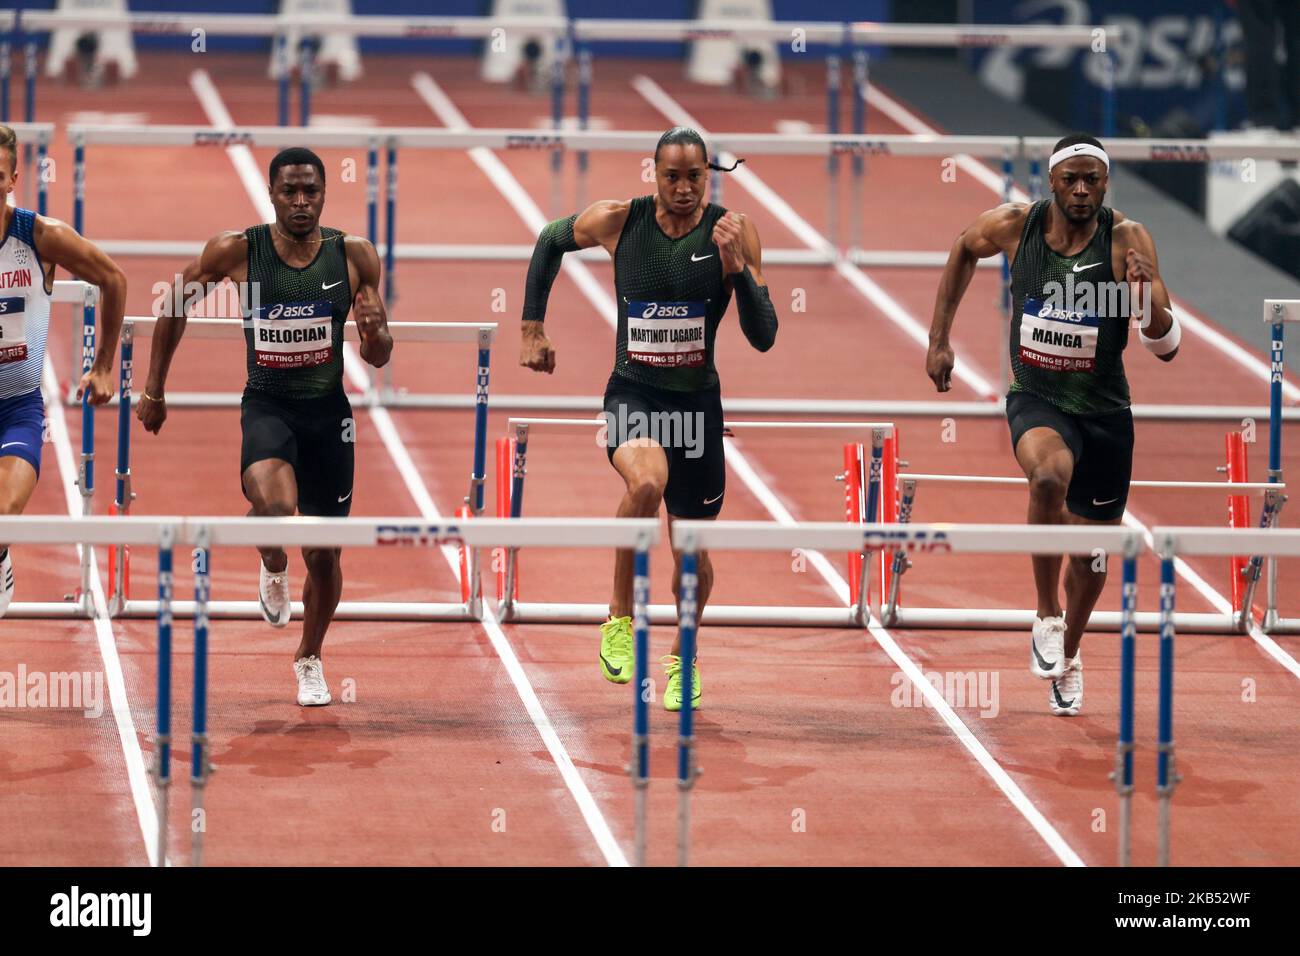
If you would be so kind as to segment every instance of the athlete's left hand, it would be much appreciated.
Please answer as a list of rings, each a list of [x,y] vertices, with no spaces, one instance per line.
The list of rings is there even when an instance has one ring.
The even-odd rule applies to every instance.
[[[367,341],[373,338],[382,326],[382,311],[377,290],[369,286],[362,286],[358,291],[354,300],[352,313],[362,340]]]
[[[743,247],[743,213],[728,212],[725,216],[718,220],[712,232],[712,240],[718,247],[725,275],[739,274],[746,266]]]
[[[1130,283],[1148,283],[1154,278],[1154,266],[1150,259],[1137,250],[1131,248],[1126,251],[1126,281]]]
[[[111,399],[114,393],[112,369],[103,370],[92,367],[90,371],[86,372],[82,377],[77,388],[76,397],[79,402],[85,393],[89,395],[88,402],[93,405],[100,405],[108,403]]]

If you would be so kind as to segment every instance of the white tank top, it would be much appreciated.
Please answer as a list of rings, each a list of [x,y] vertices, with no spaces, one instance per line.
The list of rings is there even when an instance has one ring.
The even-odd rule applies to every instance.
[[[51,295],[46,289],[44,273],[34,242],[35,212],[14,207],[6,234],[0,244],[0,400],[33,392],[40,387],[50,313]]]

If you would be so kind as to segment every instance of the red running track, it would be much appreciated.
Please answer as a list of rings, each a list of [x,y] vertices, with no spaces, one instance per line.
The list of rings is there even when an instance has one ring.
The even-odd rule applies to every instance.
[[[325,654],[332,690],[350,698],[322,711],[295,707],[290,669],[297,628],[276,632],[259,623],[216,622],[211,665],[211,738],[218,774],[209,790],[207,858],[211,864],[601,864],[620,854],[596,836],[603,820],[624,854],[631,854],[628,689],[608,686],[595,672],[595,627],[435,625],[335,623]],[[701,712],[693,861],[703,864],[1055,864],[1071,854],[1094,866],[1114,863],[1113,788],[1117,646],[1113,634],[1089,638],[1087,709],[1072,721],[1049,718],[1045,684],[1026,674],[1024,637],[1006,633],[900,631],[869,637],[842,630],[711,628],[703,632],[705,707]],[[1175,798],[1174,861],[1183,864],[1295,863],[1298,841],[1286,808],[1300,771],[1288,734],[1300,682],[1247,637],[1179,635],[1175,732],[1183,782]],[[154,670],[152,626],[115,622],[108,629],[121,661],[126,707],[94,720],[57,710],[26,710],[0,724],[0,786],[23,837],[0,843],[0,863],[146,863],[123,752],[150,747]],[[718,339],[725,396],[931,399],[920,347],[842,277],[825,268],[767,267],[783,326],[779,352],[754,354],[729,320]],[[396,318],[504,321],[492,376],[495,394],[599,395],[608,371],[612,332],[598,310],[567,277],[557,283],[549,315],[560,366],[549,379],[516,367],[510,321],[522,300],[523,264],[399,263]],[[248,191],[223,151],[95,148],[89,169],[87,233],[94,238],[199,239],[258,219]],[[159,437],[132,432],[138,513],[242,513],[234,410],[176,410]],[[446,515],[465,493],[472,431],[469,411],[391,413],[416,475],[408,483],[369,413],[360,413],[355,514],[417,513],[421,490]],[[773,500],[798,519],[839,519],[840,434],[796,431],[737,435],[729,479],[725,519],[770,519]],[[404,153],[398,242],[528,242],[533,233],[466,153]],[[397,126],[439,122],[410,85],[411,69],[427,69],[473,126],[531,126],[547,113],[544,99],[477,84],[461,60],[418,63],[372,59],[363,83],[319,94],[317,109]],[[869,247],[939,248],[995,196],[966,177],[937,194],[923,161],[873,160],[864,192]],[[669,123],[628,81],[640,67],[708,129],[770,130],[778,119],[820,117],[819,77],[807,74],[807,97],[767,105],[683,84],[664,63],[601,67],[592,113],[623,129],[661,129]],[[531,448],[526,513],[608,516],[621,490],[589,434],[537,429]],[[1191,336],[1172,366],[1130,352],[1135,401],[1263,404],[1265,386]],[[1027,559],[921,561],[905,580],[908,602],[928,606],[1024,606],[1032,596]],[[42,92],[43,118],[65,123],[71,110],[134,110],[147,101],[150,123],[206,123],[204,109],[179,79],[193,68],[191,58],[149,57],[130,91]],[[901,421],[903,454],[914,471],[1015,474],[1004,423],[959,419],[955,443],[935,418]],[[837,599],[820,574],[785,555],[717,555],[717,603],[826,603]],[[457,583],[440,555],[346,554],[345,599],[451,599]],[[0,670],[105,670],[92,625],[6,621]],[[1222,425],[1139,422],[1136,475],[1151,478],[1212,478],[1222,450]],[[524,599],[602,601],[609,596],[609,555],[557,550],[524,555]],[[1139,637],[1135,861],[1154,860],[1155,637]],[[999,362],[996,276],[981,272],[968,296],[954,339],[958,353],[991,380]],[[652,863],[672,862],[676,717],[653,710]],[[762,157],[748,166],[817,231],[827,230],[822,162]],[[274,92],[243,59],[210,56],[204,62],[237,123],[274,122]],[[1024,501],[1016,493],[923,489],[915,519],[1021,521]],[[170,389],[236,390],[243,381],[239,347],[187,341],[176,358]],[[954,708],[970,748],[933,709],[913,705],[900,654],[928,673],[976,676],[988,696]],[[413,389],[470,390],[472,354],[413,345],[395,355],[396,381]],[[75,578],[75,557],[61,550],[16,549],[23,600],[56,599]],[[1222,522],[1219,496],[1134,493],[1131,513],[1147,525]],[[927,325],[937,271],[869,270],[869,276],[916,321]],[[643,193],[639,158],[593,153],[587,198]],[[339,179],[346,153],[330,150],[329,223],[364,231],[364,184]],[[785,220],[729,179],[724,203],[754,217],[767,248],[802,245]],[[213,556],[214,597],[250,598],[255,590],[255,555],[220,551]],[[500,160],[545,213],[550,193],[548,157],[509,153]],[[129,259],[131,312],[149,310],[152,284],[180,269],[181,260]],[[64,513],[63,475],[50,453],[32,513]],[[115,435],[109,413],[100,413],[98,450],[103,503]],[[173,859],[185,861],[184,784],[173,797]],[[669,553],[662,547],[653,559],[652,594],[669,595]],[[1191,562],[1215,590],[1225,590],[1224,561]],[[1142,560],[1142,608],[1155,608],[1155,564]],[[1179,608],[1210,611],[1208,599],[1180,581]],[[150,589],[150,554],[132,562],[136,593]],[[50,355],[65,377],[69,335],[53,334]],[[501,654],[518,659],[538,707],[512,678]],[[1031,806],[1059,836],[1050,843],[1021,812]],[[51,213],[67,217],[69,190],[56,187]],[[176,686],[189,686],[183,627]],[[668,651],[669,630],[655,630],[654,655]],[[145,381],[147,342],[140,342],[136,383]],[[807,312],[790,312],[793,290],[804,289]],[[490,436],[505,435],[505,413],[492,413]],[[1263,475],[1263,447],[1253,448],[1252,476]],[[608,291],[612,271],[599,263],[592,270]],[[67,170],[72,158],[61,142],[52,155]],[[873,131],[901,131],[873,112]],[[953,400],[982,397],[959,383]],[[490,311],[504,289],[506,314]],[[1277,640],[1294,657],[1300,641]]]

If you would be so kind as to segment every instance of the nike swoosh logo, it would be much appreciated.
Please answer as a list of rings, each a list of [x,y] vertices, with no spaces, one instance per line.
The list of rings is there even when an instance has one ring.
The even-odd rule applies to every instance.
[[[705,260],[712,257],[713,253],[702,257],[698,257],[694,254],[692,254],[691,259],[692,262],[696,262]]]
[[[1099,501],[1094,498],[1091,503],[1095,506],[1102,506],[1117,502],[1120,499],[1117,497],[1104,501]]]
[[[339,280],[334,283],[330,284],[323,284],[322,287],[323,290],[328,290],[342,284],[343,280]]]
[[[704,500],[703,504],[707,505],[716,502],[724,495],[721,493],[713,498]]]
[[[1036,642],[1031,637],[1031,649],[1041,669],[1050,671],[1055,667],[1055,663],[1050,663],[1045,660],[1037,650]]]
[[[346,495],[342,496],[337,499],[339,503],[343,503],[349,498],[350,498],[352,494],[352,489]]]
[[[1061,697],[1055,681],[1053,681],[1052,686],[1053,695],[1059,707],[1064,709],[1073,706],[1075,700],[1073,699],[1067,702]]]
[[[621,675],[622,667],[614,667],[608,660],[604,658],[602,653],[599,657],[611,675],[616,676]]]
[[[12,441],[0,445],[0,448],[5,448],[9,447],[13,445],[21,445],[26,446],[27,442],[17,441]]]
[[[1101,265],[1101,262],[1096,262],[1081,267],[1077,262],[1072,268],[1072,271],[1076,273]]]

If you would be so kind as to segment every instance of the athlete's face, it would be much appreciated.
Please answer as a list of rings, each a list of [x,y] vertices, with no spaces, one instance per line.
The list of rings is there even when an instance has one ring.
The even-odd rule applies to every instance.
[[[1095,157],[1083,156],[1063,161],[1053,168],[1050,174],[1050,185],[1057,206],[1070,222],[1082,224],[1096,217],[1104,199],[1108,182],[1107,170],[1103,162]]]
[[[687,216],[692,215],[703,201],[708,181],[708,172],[704,152],[695,144],[675,144],[662,147],[656,167],[656,181],[662,207],[676,215]]]
[[[280,228],[289,235],[296,237],[308,237],[317,229],[324,201],[324,183],[314,166],[307,164],[280,167],[269,191]]]

